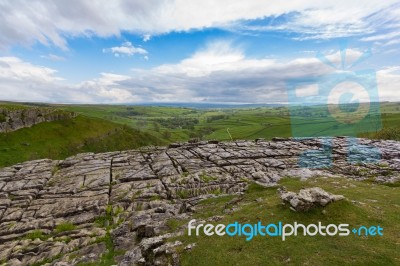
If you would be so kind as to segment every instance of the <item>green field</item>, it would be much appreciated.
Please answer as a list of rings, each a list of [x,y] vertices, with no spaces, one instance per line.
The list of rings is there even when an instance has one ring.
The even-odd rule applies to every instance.
[[[289,110],[285,107],[225,108],[214,108],[210,109],[179,107],[146,106],[108,105],[61,105],[0,103],[0,108],[12,110],[31,108],[39,106],[55,108],[80,114],[76,119],[44,123],[27,128],[8,133],[0,133],[0,166],[5,166],[28,160],[45,158],[60,159],[81,152],[99,152],[130,149],[148,145],[164,145],[174,142],[187,141],[191,139],[207,140],[214,139],[224,141],[228,140],[285,137],[292,136],[292,127],[303,128],[306,134],[308,129],[323,133],[328,132],[337,135],[349,135],[346,125],[340,125],[336,122],[328,119],[323,108],[318,106],[310,107],[298,107],[294,116],[289,116]],[[362,137],[400,140],[400,103],[382,103],[380,110],[383,130],[375,130],[373,125],[364,132],[365,128],[360,130],[358,136]]]
[[[192,138],[226,140],[263,138],[268,139],[275,137],[292,137],[292,126],[299,128],[306,136],[319,136],[315,134],[307,134],[307,130],[320,132],[322,136],[327,133],[335,135],[355,135],[346,124],[339,124],[329,116],[323,108],[318,106],[310,107],[299,107],[291,117],[286,107],[227,108],[200,109],[180,107],[142,106],[116,106],[100,105],[70,106],[56,106],[65,110],[77,112],[88,116],[100,118],[127,125],[147,132],[168,142],[181,141],[186,141]],[[400,103],[381,103],[380,108],[383,129],[400,128]],[[374,138],[380,129],[376,126],[363,122],[356,130],[358,136]]]

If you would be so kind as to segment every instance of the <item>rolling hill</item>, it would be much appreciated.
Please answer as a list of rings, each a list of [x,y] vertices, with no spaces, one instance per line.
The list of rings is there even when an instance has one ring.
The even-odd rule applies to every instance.
[[[154,145],[161,145],[166,143],[156,137],[124,125],[97,118],[79,115],[76,117],[48,122],[43,122],[29,127],[6,133],[0,133],[0,167],[6,166],[25,161],[45,158],[56,159],[62,159],[75,154],[83,152],[102,152],[132,149],[143,146]]]

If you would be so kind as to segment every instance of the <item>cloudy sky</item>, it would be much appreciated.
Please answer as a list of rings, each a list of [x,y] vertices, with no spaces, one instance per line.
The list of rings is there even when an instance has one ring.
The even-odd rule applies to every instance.
[[[375,71],[380,100],[400,100],[400,2],[388,0],[332,0],[320,1],[300,0],[288,1],[254,0],[242,1],[214,0],[117,0],[113,1],[47,0],[1,0],[0,8],[0,100],[70,103],[129,103],[152,102],[202,102],[265,103],[288,102],[289,83],[294,80],[317,81],[338,71],[362,71],[366,69]],[[338,51],[347,46],[346,57]],[[356,61],[361,57],[366,60]]]

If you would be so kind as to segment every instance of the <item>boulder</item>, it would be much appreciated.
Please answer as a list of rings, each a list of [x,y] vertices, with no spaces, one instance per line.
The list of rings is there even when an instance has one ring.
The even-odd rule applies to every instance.
[[[284,204],[289,204],[291,210],[298,212],[304,212],[316,207],[324,207],[332,202],[337,201],[344,199],[344,196],[340,195],[333,195],[318,187],[311,188],[301,189],[297,195],[295,192],[288,192],[285,188],[281,188],[278,190],[281,198]]]

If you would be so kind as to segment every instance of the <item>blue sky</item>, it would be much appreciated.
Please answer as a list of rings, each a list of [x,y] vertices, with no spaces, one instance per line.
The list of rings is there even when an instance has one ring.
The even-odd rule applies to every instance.
[[[355,69],[372,69],[376,71],[380,100],[400,100],[398,85],[400,81],[399,49],[400,41],[400,3],[396,1],[320,1],[292,1],[285,3],[274,1],[177,1],[161,0],[139,1],[67,1],[10,1],[0,2],[0,100],[78,103],[202,102],[269,103],[287,102],[287,82],[293,79],[324,76],[336,71],[315,58],[318,52],[323,53],[336,64],[340,64],[339,46],[347,42],[347,61],[354,61],[369,49],[373,54]]]

